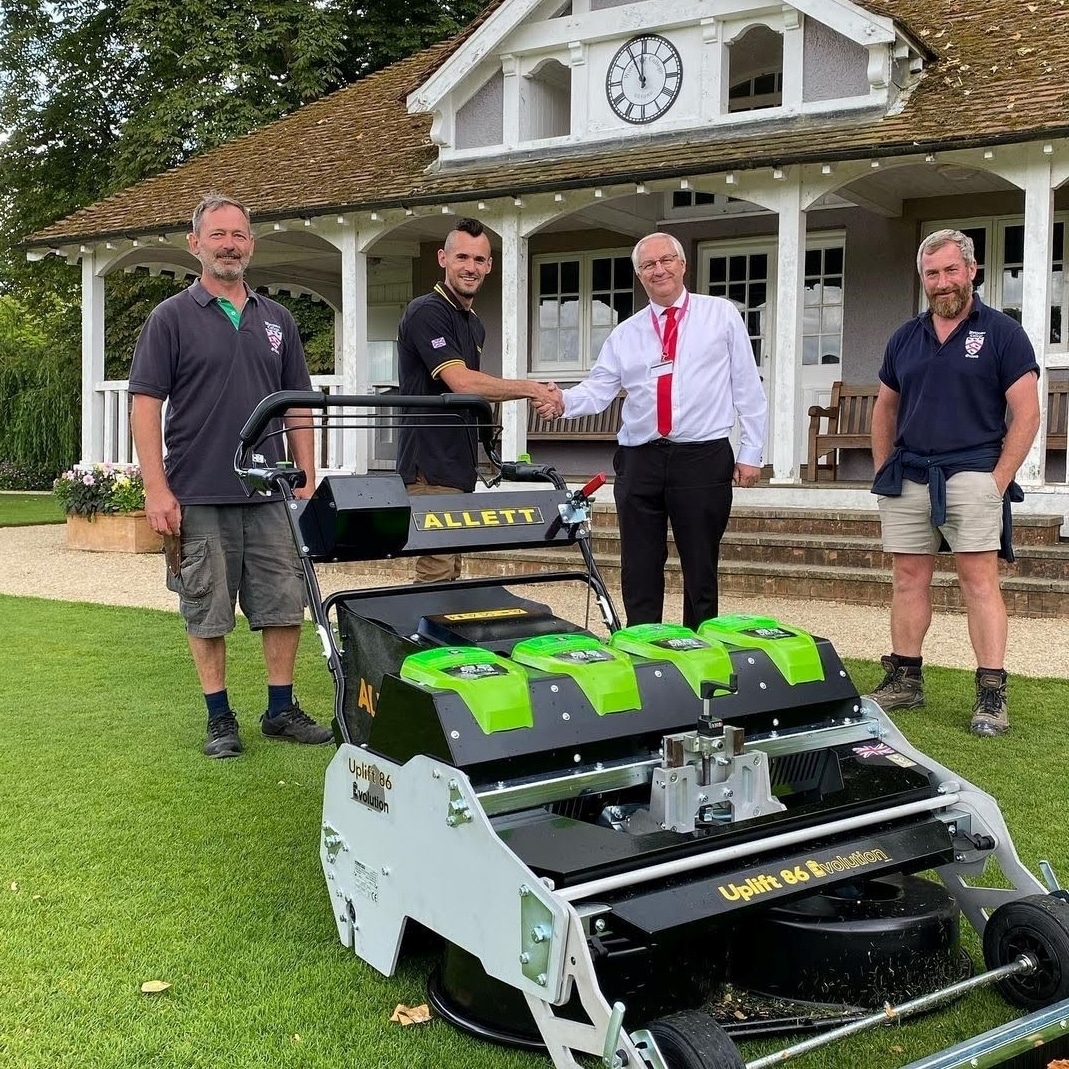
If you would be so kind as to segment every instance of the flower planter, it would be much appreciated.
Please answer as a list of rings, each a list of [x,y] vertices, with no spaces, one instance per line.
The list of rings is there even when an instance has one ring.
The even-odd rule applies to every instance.
[[[78,515],[67,515],[67,548],[97,552],[115,552],[138,553],[159,552],[162,546],[162,536],[152,530],[144,512],[126,513],[97,513],[91,518]]]

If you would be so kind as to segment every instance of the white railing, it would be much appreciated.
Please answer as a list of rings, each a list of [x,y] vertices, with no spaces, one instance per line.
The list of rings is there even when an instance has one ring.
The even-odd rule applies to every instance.
[[[101,423],[93,429],[92,440],[95,448],[93,457],[81,458],[86,461],[125,464],[136,461],[129,419],[130,406],[127,380],[105,380],[97,383],[95,389],[101,400]],[[341,426],[331,427],[329,419],[324,427],[316,425],[316,457],[320,470],[340,470],[354,465],[355,448],[351,435],[358,432],[346,432]],[[312,386],[329,394],[343,393],[343,381],[340,375],[312,375]]]

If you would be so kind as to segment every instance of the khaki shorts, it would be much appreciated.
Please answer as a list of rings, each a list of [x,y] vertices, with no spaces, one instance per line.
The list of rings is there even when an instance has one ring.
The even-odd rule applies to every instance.
[[[884,551],[889,553],[936,554],[944,536],[953,552],[974,552],[997,551],[1000,546],[1003,506],[1003,499],[990,472],[965,471],[952,476],[946,483],[947,515],[945,524],[940,528],[932,526],[929,486],[904,479],[901,496],[878,496],[878,504],[881,520]]]
[[[235,604],[238,599],[252,630],[298,625],[304,621],[305,592],[302,574],[283,502],[266,502],[253,505],[193,505],[182,508],[180,575],[176,576],[167,571],[167,587],[179,594],[179,608],[189,634],[203,638],[220,637],[235,629]]]

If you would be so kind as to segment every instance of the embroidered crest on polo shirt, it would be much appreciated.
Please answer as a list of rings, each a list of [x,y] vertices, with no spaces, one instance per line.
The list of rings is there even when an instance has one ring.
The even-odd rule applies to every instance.
[[[273,354],[278,355],[281,350],[283,338],[282,327],[278,324],[265,320],[264,323],[267,339],[270,347]]]
[[[985,342],[986,332],[980,331],[969,331],[964,343],[965,353],[968,358],[977,358]]]
[[[443,337],[437,337],[439,338],[432,339],[430,343],[433,349],[438,349],[442,348],[446,346],[446,339]]]

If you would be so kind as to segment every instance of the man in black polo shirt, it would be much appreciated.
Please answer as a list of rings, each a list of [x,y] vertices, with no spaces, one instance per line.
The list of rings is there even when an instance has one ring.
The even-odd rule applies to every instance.
[[[448,392],[478,395],[492,402],[530,398],[536,405],[552,404],[551,388],[533,380],[502,379],[479,370],[485,335],[484,325],[470,306],[492,267],[491,245],[480,220],[459,218],[438,253],[438,261],[444,272],[444,281],[409,304],[398,328],[400,394],[438,396]],[[431,414],[406,416],[399,433],[397,468],[411,495],[474,491],[477,479],[477,444],[474,428],[432,425],[444,423],[440,409]],[[417,582],[452,581],[460,576],[460,554],[420,556],[415,565]]]
[[[886,676],[870,697],[886,710],[923,707],[922,646],[932,615],[930,587],[937,553],[944,539],[952,551],[968,618],[968,630],[978,664],[970,731],[981,738],[1001,735],[1009,729],[1005,663],[1008,623],[1000,588],[997,555],[1013,558],[1009,543],[1009,501],[1024,498],[1013,478],[1029,451],[1040,422],[1036,362],[1032,346],[1019,323],[1000,311],[987,307],[972,290],[977,267],[972,239],[957,230],[940,230],[921,242],[916,263],[931,308],[896,331],[889,342],[880,372],[881,385],[873,413],[872,446],[885,552],[892,553],[891,654],[882,658]]]
[[[237,597],[252,629],[261,630],[268,685],[267,709],[260,721],[264,737],[317,745],[331,740],[331,732],[308,717],[293,698],[293,673],[304,614],[304,589],[293,541],[280,497],[247,496],[232,467],[241,426],[264,396],[281,389],[309,390],[310,379],[296,325],[286,308],[248,288],[243,277],[255,247],[248,210],[239,201],[209,193],[195,209],[187,244],[202,265],[202,277],[182,292],[164,301],[150,314],[136,344],[130,376],[133,436],[144,478],[148,521],[155,531],[181,539],[177,572],[168,567],[167,586],[176,592],[208,712],[208,731],[203,753],[216,759],[237,756],[244,749],[226,688],[226,635],[234,628]],[[288,412],[284,421],[292,456],[308,480],[295,496],[310,497],[315,485],[314,438],[306,410]],[[281,459],[281,440],[275,435],[258,447],[267,464]],[[165,427],[160,424],[164,400],[167,404]]]

